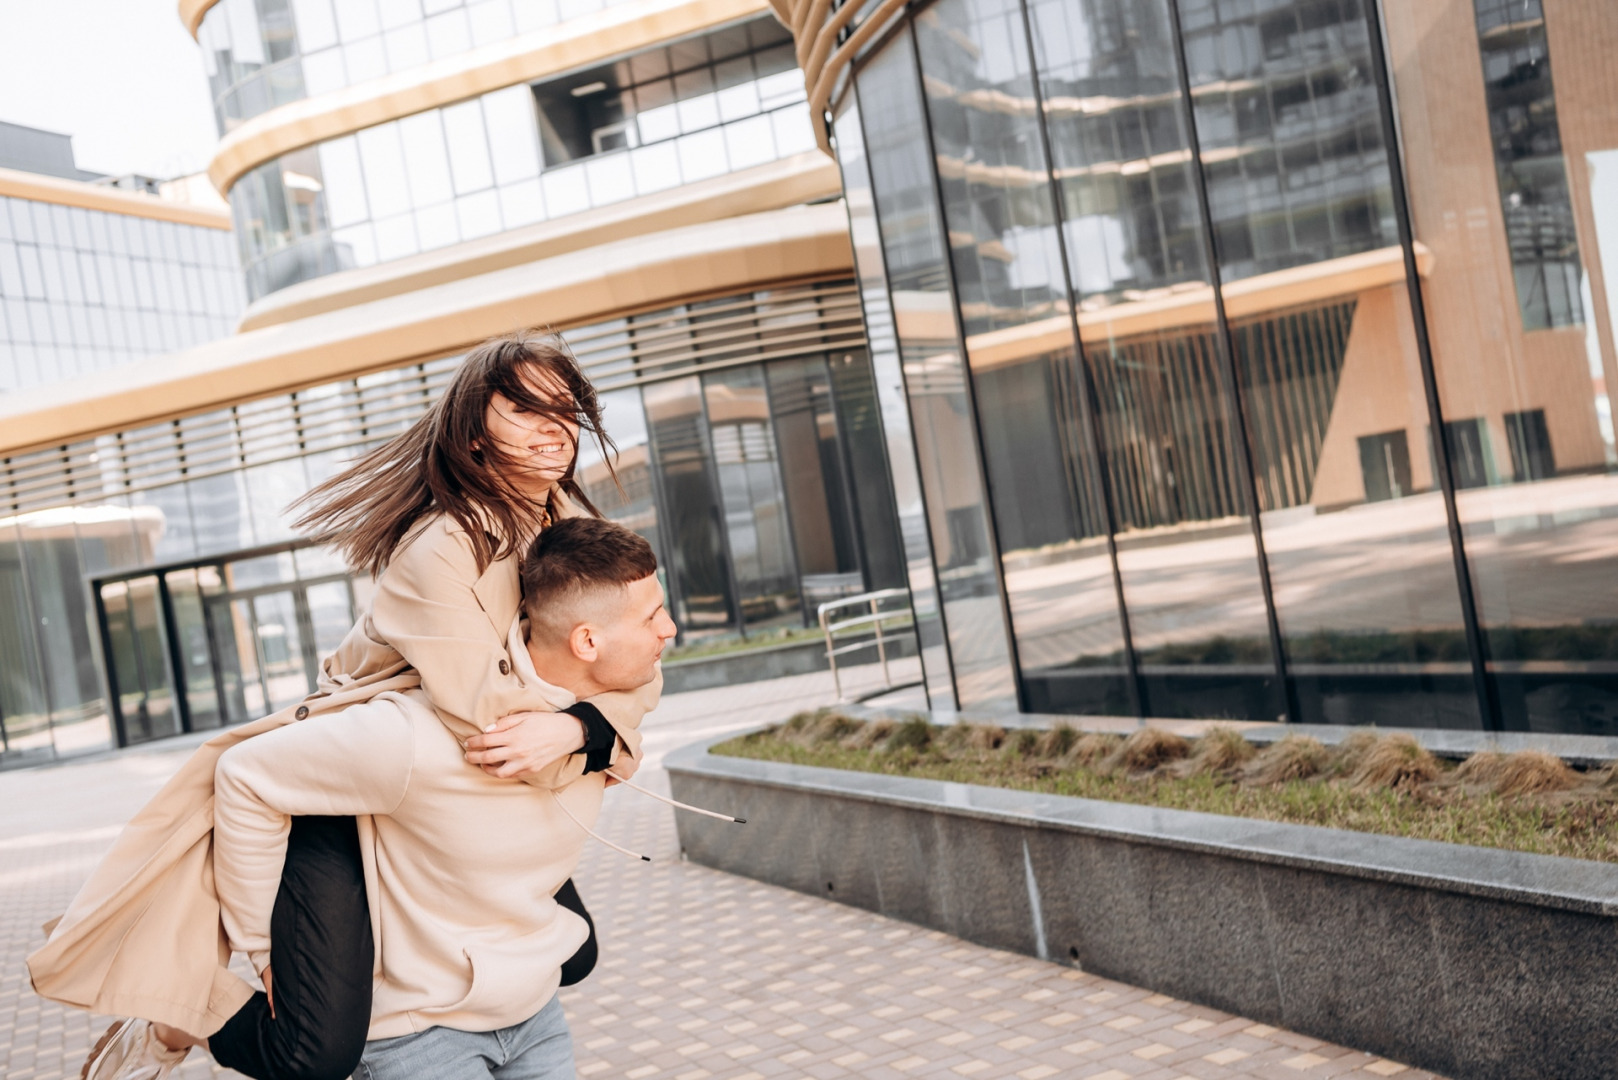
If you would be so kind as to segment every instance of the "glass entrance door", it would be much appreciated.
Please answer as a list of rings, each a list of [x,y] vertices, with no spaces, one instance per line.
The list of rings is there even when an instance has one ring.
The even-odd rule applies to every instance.
[[[247,558],[159,568],[95,584],[122,745],[253,720],[298,702],[316,688],[321,660],[338,646],[357,616],[356,583],[342,572],[342,563],[315,549],[280,550]]]
[[[181,726],[169,665],[170,643],[162,611],[159,580],[155,574],[102,584],[100,596],[104,619],[109,667],[122,744],[128,745],[179,733]]]

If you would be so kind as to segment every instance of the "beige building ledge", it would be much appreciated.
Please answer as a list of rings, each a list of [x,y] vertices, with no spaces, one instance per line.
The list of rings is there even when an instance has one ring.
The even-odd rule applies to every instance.
[[[1406,280],[1401,248],[1388,247],[1243,279],[1223,287],[1227,317],[1233,322],[1263,317],[1332,300],[1356,296]],[[1212,289],[1205,285],[1078,313],[1079,332],[1085,342],[1121,341],[1153,334],[1211,329],[1216,319]],[[1072,347],[1072,321],[1066,313],[968,337],[966,345],[973,370],[985,370]],[[899,293],[894,296],[896,328],[901,336],[914,341],[947,341],[955,336],[954,314],[944,293]],[[1434,256],[1419,242],[1415,245],[1418,273],[1424,278],[1431,274]]]
[[[0,195],[27,200],[230,231],[231,219],[227,212],[121,190],[116,188],[4,168],[0,168]]]
[[[590,66],[769,11],[765,0],[632,0],[565,23],[493,43],[326,94],[290,103],[252,117],[223,137],[207,170],[220,194],[226,194],[243,174],[288,152],[357,131],[510,86]]]
[[[373,266],[327,275],[276,291],[250,305],[239,322],[239,331],[253,330],[550,257],[596,245],[695,224],[777,209],[836,196],[842,189],[837,165],[816,150],[781,160],[645,196]]]
[[[217,4],[220,0],[178,0],[178,14],[181,21],[195,40],[201,22],[209,10]]]
[[[460,351],[488,338],[527,325],[578,326],[630,313],[782,283],[851,273],[852,263],[845,213],[838,204],[793,207],[680,228],[597,246],[255,330],[183,352],[146,359],[86,379],[40,387],[0,397],[0,455],[63,444]]]

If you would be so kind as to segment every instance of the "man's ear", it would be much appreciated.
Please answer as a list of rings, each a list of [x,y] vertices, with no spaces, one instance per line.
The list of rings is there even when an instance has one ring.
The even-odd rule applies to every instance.
[[[595,628],[586,622],[574,626],[568,637],[568,647],[576,658],[586,663],[594,663],[599,657]]]

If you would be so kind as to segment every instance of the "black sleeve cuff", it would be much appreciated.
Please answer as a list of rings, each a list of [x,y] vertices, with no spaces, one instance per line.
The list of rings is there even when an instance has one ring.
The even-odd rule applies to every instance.
[[[584,744],[580,751],[586,756],[585,773],[601,772],[610,767],[612,752],[617,742],[617,733],[597,707],[587,701],[580,701],[560,711],[576,716],[582,723],[586,731]]]

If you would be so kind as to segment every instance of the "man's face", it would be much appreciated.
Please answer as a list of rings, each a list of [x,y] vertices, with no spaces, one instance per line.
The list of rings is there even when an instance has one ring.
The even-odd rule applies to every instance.
[[[677,634],[676,626],[665,608],[662,587],[654,573],[623,588],[617,612],[604,612],[589,620],[595,655],[591,663],[591,677],[597,682],[614,690],[630,690],[649,683],[655,676],[655,666],[668,642]]]

